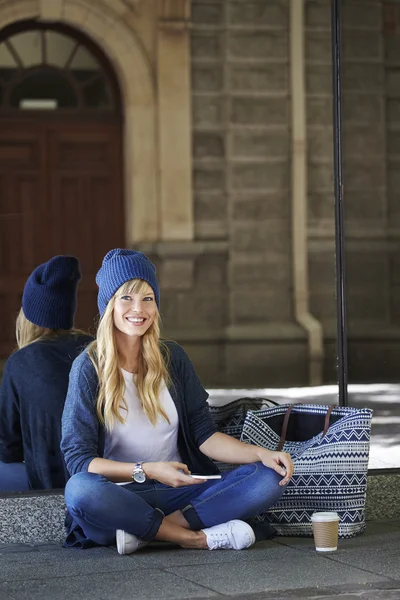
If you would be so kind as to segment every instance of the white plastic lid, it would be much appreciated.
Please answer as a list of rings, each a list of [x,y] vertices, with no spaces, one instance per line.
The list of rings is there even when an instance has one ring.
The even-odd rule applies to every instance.
[[[311,520],[314,522],[324,522],[339,521],[340,519],[339,515],[335,512],[316,512],[311,516]]]

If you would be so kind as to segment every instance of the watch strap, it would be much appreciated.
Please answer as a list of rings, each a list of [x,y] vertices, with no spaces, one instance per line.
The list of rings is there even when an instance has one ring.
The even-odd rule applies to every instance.
[[[144,471],[142,466],[143,464],[143,462],[136,462],[134,466],[131,477],[134,482],[134,477],[136,473],[140,473],[144,474]]]

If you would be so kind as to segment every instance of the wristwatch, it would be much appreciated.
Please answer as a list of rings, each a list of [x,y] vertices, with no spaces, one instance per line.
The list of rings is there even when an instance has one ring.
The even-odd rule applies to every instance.
[[[142,467],[142,463],[136,463],[133,470],[132,476],[132,480],[136,482],[137,483],[144,483],[146,480],[146,476]]]

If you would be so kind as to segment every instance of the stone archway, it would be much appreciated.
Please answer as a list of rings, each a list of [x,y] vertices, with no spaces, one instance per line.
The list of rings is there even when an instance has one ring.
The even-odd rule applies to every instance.
[[[159,237],[159,213],[157,187],[156,112],[155,86],[148,57],[138,38],[130,28],[126,26],[122,17],[124,8],[124,4],[118,0],[113,4],[113,8],[100,0],[15,0],[11,3],[7,0],[0,1],[0,28],[20,20],[33,19],[64,22],[82,31],[97,42],[111,61],[118,76],[124,104],[124,142],[126,242],[129,246],[137,241],[153,241]]]

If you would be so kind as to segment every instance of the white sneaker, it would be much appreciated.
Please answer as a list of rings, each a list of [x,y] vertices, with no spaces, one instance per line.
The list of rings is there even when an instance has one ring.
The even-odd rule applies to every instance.
[[[147,545],[149,542],[142,540],[134,534],[130,534],[123,530],[116,530],[116,538],[117,550],[120,555],[124,555],[133,553]]]
[[[250,525],[240,520],[230,520],[232,521],[201,530],[206,534],[208,547],[210,550],[221,549],[231,549],[240,550],[249,547],[255,543],[255,535],[253,530]]]

